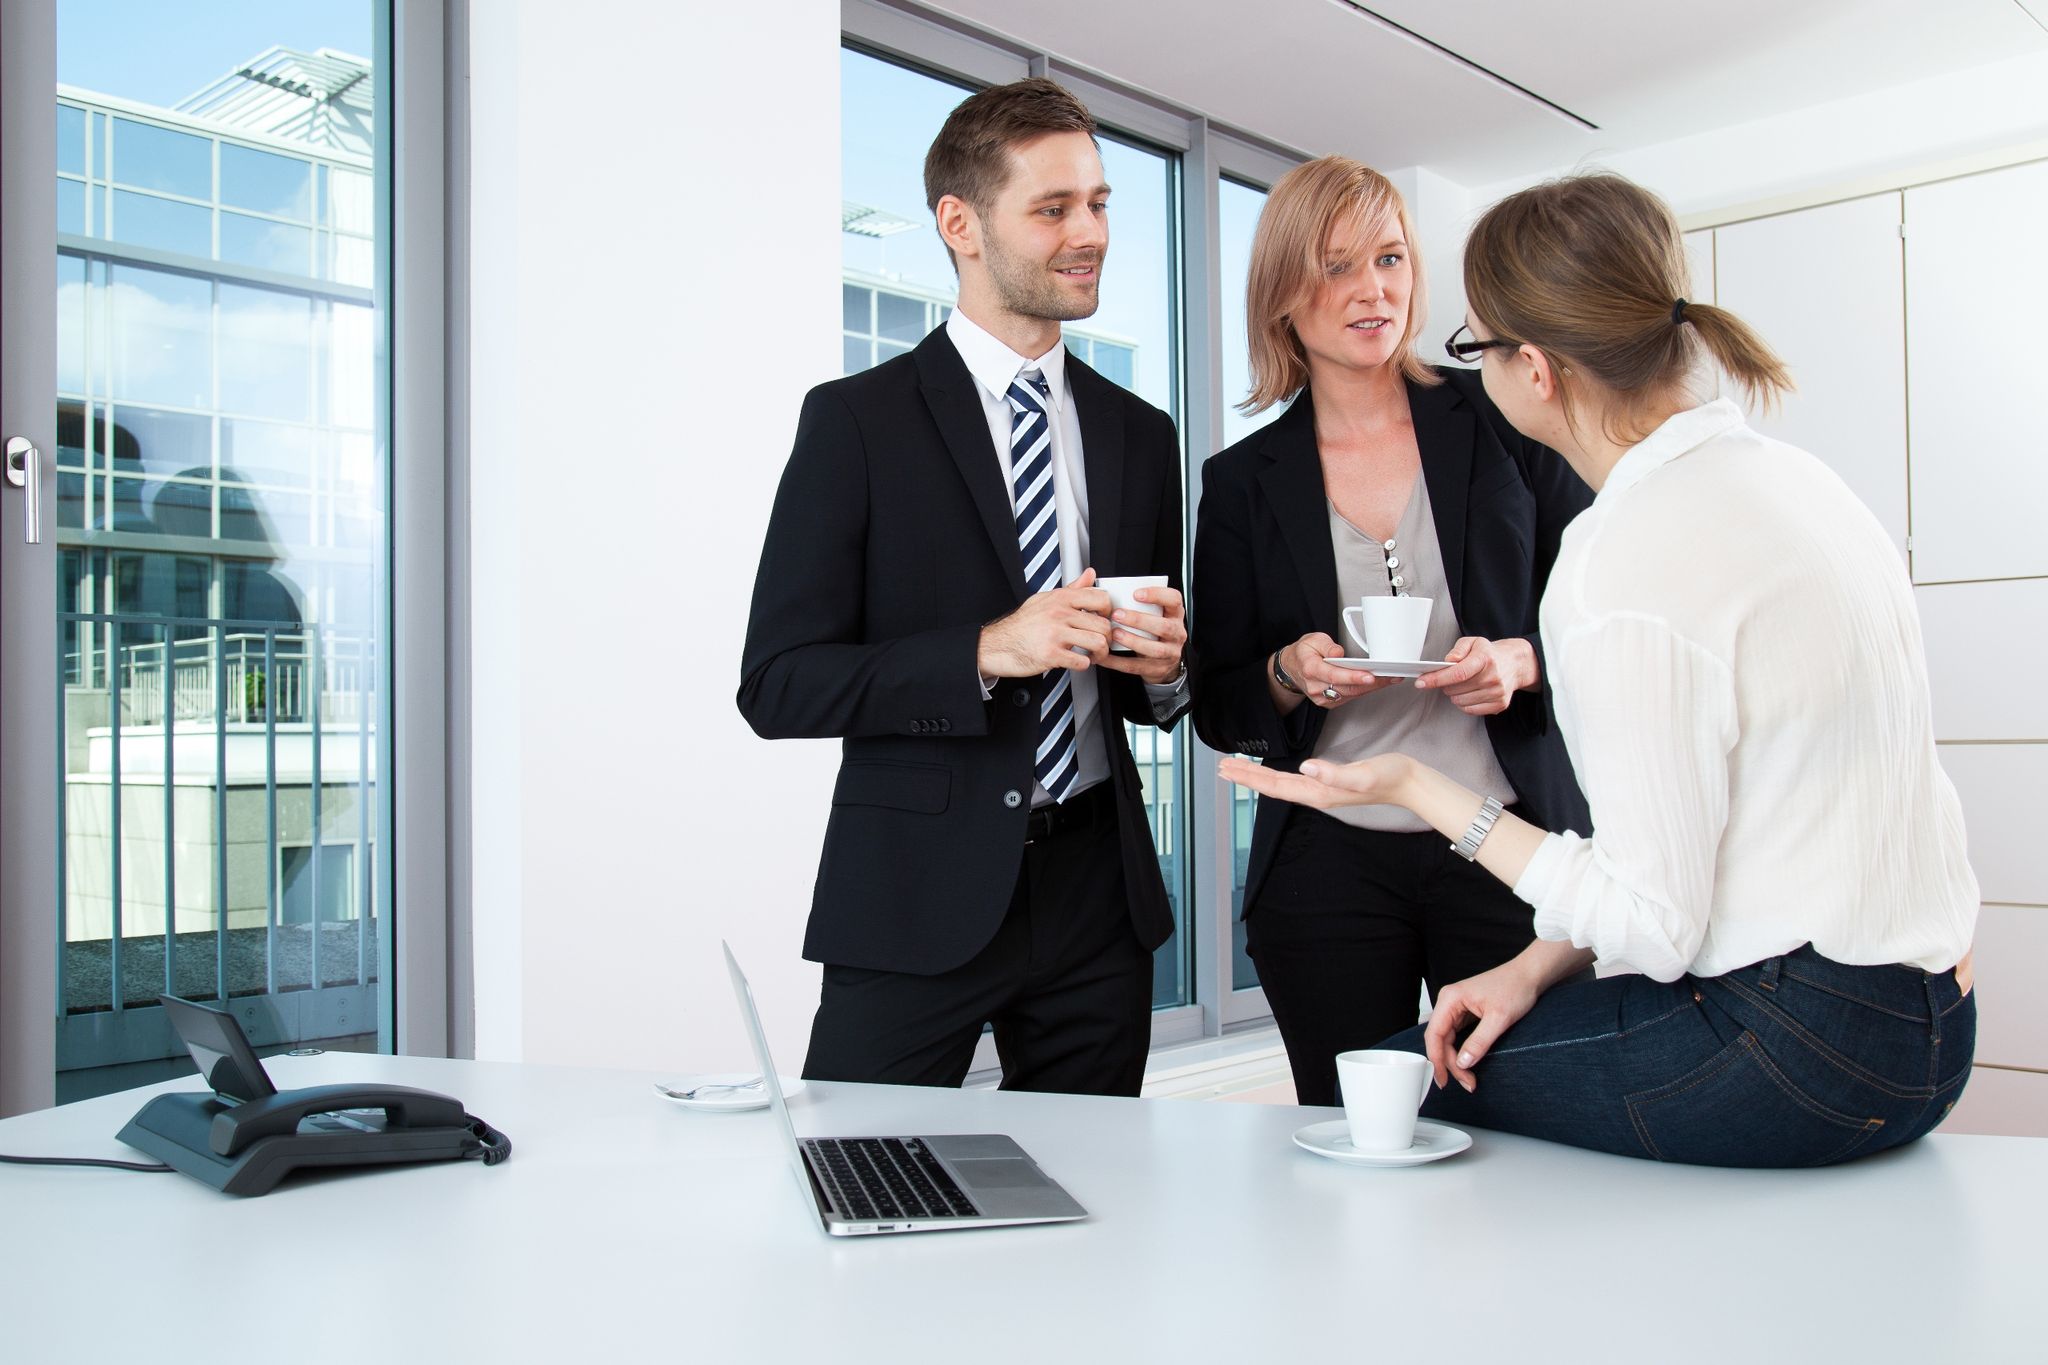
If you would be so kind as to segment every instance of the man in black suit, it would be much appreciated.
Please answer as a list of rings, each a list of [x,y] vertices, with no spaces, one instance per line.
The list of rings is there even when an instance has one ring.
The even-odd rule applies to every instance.
[[[1170,419],[1064,352],[1059,323],[1093,314],[1107,242],[1108,193],[1088,111],[1058,84],[1037,78],[977,93],[951,113],[925,160],[927,199],[960,278],[954,314],[910,354],[810,391],[776,500],[756,578],[738,704],[763,738],[838,736],[844,743],[804,949],[825,971],[804,1074],[814,1078],[952,1086],[964,1079],[984,1023],[992,1023],[1006,1088],[1136,1095],[1149,1041],[1150,955],[1173,927],[1123,722],[1169,727],[1186,707],[1178,442]],[[1163,616],[1117,611],[1096,577],[1160,574],[1173,586],[1139,591]]]

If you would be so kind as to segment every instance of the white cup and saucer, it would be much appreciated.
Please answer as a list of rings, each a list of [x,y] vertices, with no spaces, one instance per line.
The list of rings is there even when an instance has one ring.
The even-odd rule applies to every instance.
[[[1169,584],[1168,575],[1138,575],[1098,578],[1093,586],[1110,594],[1113,609],[1159,616],[1164,616],[1164,607],[1156,602],[1139,601],[1134,595],[1138,590],[1146,588],[1166,588]],[[1158,638],[1129,624],[1119,627],[1135,635],[1150,640]],[[1112,645],[1110,653],[1118,655],[1134,655],[1136,651],[1126,646]]]
[[[1311,1153],[1347,1164],[1380,1167],[1408,1166],[1428,1163],[1462,1152],[1473,1144],[1469,1134],[1447,1125],[1417,1119],[1417,1111],[1434,1076],[1427,1058],[1421,1054],[1392,1050],[1370,1049],[1339,1053],[1336,1062],[1346,1118],[1304,1126],[1292,1136],[1295,1143]]]
[[[1344,629],[1361,651],[1361,656],[1329,658],[1325,661],[1335,666],[1373,672],[1376,676],[1410,678],[1448,666],[1447,661],[1421,659],[1435,599],[1410,596],[1363,596],[1357,605],[1343,608]]]

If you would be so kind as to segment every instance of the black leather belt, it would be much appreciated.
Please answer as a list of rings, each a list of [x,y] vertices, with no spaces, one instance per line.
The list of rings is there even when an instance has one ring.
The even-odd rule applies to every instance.
[[[1055,803],[1032,809],[1027,820],[1026,843],[1032,843],[1070,832],[1098,827],[1099,822],[1114,821],[1114,782],[1105,780],[1062,803]]]

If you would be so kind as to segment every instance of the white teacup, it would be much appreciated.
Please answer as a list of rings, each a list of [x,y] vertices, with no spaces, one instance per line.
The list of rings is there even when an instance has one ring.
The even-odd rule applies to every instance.
[[[1145,588],[1166,588],[1169,584],[1168,575],[1142,575],[1098,578],[1093,586],[1110,593],[1113,609],[1164,616],[1164,607],[1157,603],[1138,601],[1135,596],[1137,590]],[[1130,647],[1113,645],[1110,653],[1127,655],[1135,653]],[[1155,635],[1127,626],[1121,627],[1147,639],[1156,639]]]
[[[1343,613],[1345,628],[1365,657],[1401,661],[1420,661],[1433,609],[1434,598],[1406,596],[1365,596],[1358,606],[1346,607]],[[1362,619],[1362,625],[1354,622],[1354,613]]]
[[[1406,1151],[1412,1144],[1417,1114],[1434,1074],[1426,1056],[1403,1051],[1374,1049],[1349,1051],[1336,1055],[1336,1065],[1353,1148],[1360,1152],[1385,1153]]]

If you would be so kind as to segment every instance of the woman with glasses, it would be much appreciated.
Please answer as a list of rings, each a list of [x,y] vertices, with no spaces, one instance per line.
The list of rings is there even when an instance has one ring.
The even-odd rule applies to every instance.
[[[1789,386],[1778,358],[1732,313],[1688,302],[1686,259],[1669,208],[1630,181],[1603,175],[1560,180],[1510,196],[1484,214],[1467,243],[1464,279],[1485,388],[1516,429],[1559,450],[1597,493],[1592,508],[1569,529],[1542,602],[1542,634],[1559,723],[1591,799],[1595,835],[1549,834],[1500,809],[1496,794],[1401,751],[1284,774],[1228,759],[1224,776],[1315,809],[1394,806],[1427,822],[1533,907],[1536,940],[1510,962],[1440,992],[1431,1021],[1385,1044],[1428,1053],[1438,1077],[1424,1114],[1644,1158],[1732,1166],[1820,1166],[1906,1143],[1934,1128],[1962,1093],[1976,1034],[1968,955],[1978,903],[1956,794],[1938,766],[1915,599],[1887,534],[1838,477],[1812,455],[1756,435],[1732,400],[1697,401],[1708,360],[1764,404]],[[1601,980],[1568,981],[1597,959]]]
[[[1332,156],[1295,168],[1273,188],[1255,234],[1247,291],[1253,413],[1293,399],[1278,420],[1206,462],[1194,554],[1192,597],[1200,617],[1192,667],[1195,725],[1209,745],[1291,771],[1310,757],[1336,763],[1394,749],[1428,755],[1438,767],[1497,792],[1541,828],[1589,831],[1585,806],[1551,719],[1535,610],[1564,526],[1591,494],[1557,455],[1509,429],[1470,371],[1425,366],[1414,349],[1424,318],[1423,275],[1406,206],[1386,178],[1358,162]],[[1421,818],[1390,808],[1319,811],[1260,801],[1252,836],[1243,903],[1248,948],[1285,1043],[1301,1103],[1336,1104],[1335,1056],[1415,1023],[1422,984],[1435,988],[1495,966],[1521,949],[1532,933],[1528,906],[1450,852]],[[1345,606],[1395,594],[1431,600],[1419,658],[1365,666],[1343,623]]]

